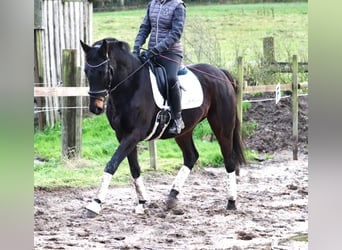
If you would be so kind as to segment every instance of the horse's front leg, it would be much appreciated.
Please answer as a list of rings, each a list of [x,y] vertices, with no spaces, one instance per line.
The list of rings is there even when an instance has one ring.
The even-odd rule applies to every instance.
[[[107,164],[104,170],[100,186],[98,190],[94,199],[85,207],[87,211],[86,214],[87,217],[92,218],[99,214],[102,209],[102,204],[104,203],[113,174],[115,173],[119,165],[122,161],[137,145],[138,141],[131,136],[120,141],[120,144],[111,159]]]
[[[192,133],[188,133],[188,134],[181,137],[176,137],[176,141],[182,151],[184,160],[183,165],[180,169],[172,185],[169,193],[166,200],[166,205],[169,210],[176,207],[178,201],[177,196],[182,189],[184,184],[190,173],[193,167],[199,156],[194,144],[192,137]]]
[[[138,200],[138,204],[135,209],[136,214],[144,214],[146,211],[145,205],[148,200],[148,196],[144,185],[142,176],[141,175],[141,169],[138,162],[137,150],[136,146],[128,156],[128,160],[130,168],[130,171],[133,178],[133,181],[135,188]]]

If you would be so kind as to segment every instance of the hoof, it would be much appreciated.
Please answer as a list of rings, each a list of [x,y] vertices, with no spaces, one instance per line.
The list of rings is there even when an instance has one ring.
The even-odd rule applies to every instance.
[[[227,208],[225,209],[230,210],[237,210],[235,202],[235,200],[228,200]]]
[[[92,202],[88,204],[85,208],[86,208],[86,217],[89,218],[93,218],[97,216],[100,212],[102,208],[101,209],[101,204],[94,200]]]
[[[166,200],[166,205],[167,209],[172,209],[176,207],[177,205],[178,200],[177,197],[174,197],[169,195],[167,199]]]
[[[88,218],[95,218],[98,214],[88,209],[86,209],[85,216]]]
[[[138,204],[135,208],[135,213],[138,214],[142,215],[143,214],[147,214],[147,210],[145,209],[144,204]]]

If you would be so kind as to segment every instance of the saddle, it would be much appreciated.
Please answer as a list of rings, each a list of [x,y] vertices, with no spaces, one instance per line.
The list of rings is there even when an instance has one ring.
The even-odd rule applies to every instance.
[[[161,65],[157,63],[149,61],[149,66],[154,75],[155,75],[158,88],[164,100],[167,100],[168,98],[168,89],[167,74],[165,69],[164,66]],[[186,74],[188,70],[187,69],[183,64],[179,69],[178,73],[179,77],[180,75],[184,75]],[[182,88],[182,86],[179,87]]]
[[[168,98],[168,89],[167,74],[165,69],[164,66],[161,65],[157,63],[149,61],[149,66],[154,75],[155,75],[158,88],[164,100],[167,100]]]
[[[171,119],[171,115],[169,107],[166,104],[168,93],[167,80],[167,76],[165,68],[161,65],[154,63],[149,62],[151,84],[153,95],[154,101],[157,106],[160,110],[156,116],[153,128],[150,134],[143,140],[148,141],[154,139],[158,139],[162,136],[169,124]],[[182,91],[182,96],[181,100],[182,110],[194,108],[198,107],[202,104],[203,100],[203,93],[202,88],[199,81],[195,75],[191,71],[186,68],[182,67],[178,72],[179,80],[181,85],[180,87]]]

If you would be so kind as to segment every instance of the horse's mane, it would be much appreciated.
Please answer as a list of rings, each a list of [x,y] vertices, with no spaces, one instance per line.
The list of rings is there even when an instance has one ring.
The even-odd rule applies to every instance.
[[[116,46],[123,50],[127,52],[130,52],[130,47],[128,43],[124,41],[121,41],[115,38],[109,37],[108,37],[95,42],[92,47],[101,46],[103,42],[105,40],[109,47],[112,46]]]

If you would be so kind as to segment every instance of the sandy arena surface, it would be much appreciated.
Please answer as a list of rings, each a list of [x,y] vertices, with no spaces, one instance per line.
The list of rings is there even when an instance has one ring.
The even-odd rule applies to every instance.
[[[249,138],[244,140],[247,147],[260,151],[260,158],[257,162],[242,167],[238,181],[238,190],[237,211],[226,211],[226,175],[223,167],[195,169],[190,175],[179,198],[179,206],[172,210],[166,210],[164,201],[175,175],[171,176],[159,173],[151,173],[144,177],[146,187],[151,199],[148,205],[148,213],[144,215],[136,215],[133,211],[136,204],[136,195],[132,184],[125,186],[111,186],[101,215],[93,219],[85,218],[84,207],[92,198],[97,188],[63,188],[47,189],[39,188],[35,189],[34,249],[236,249],[286,249],[291,250],[308,249],[307,235],[308,231],[308,176],[307,127],[308,117],[307,96],[299,99],[299,160],[292,160],[292,129],[291,98],[285,99],[277,105],[266,102],[253,103],[252,107],[245,116],[245,121],[255,121],[259,124],[256,132]],[[265,152],[273,157],[269,160],[264,159]]]

